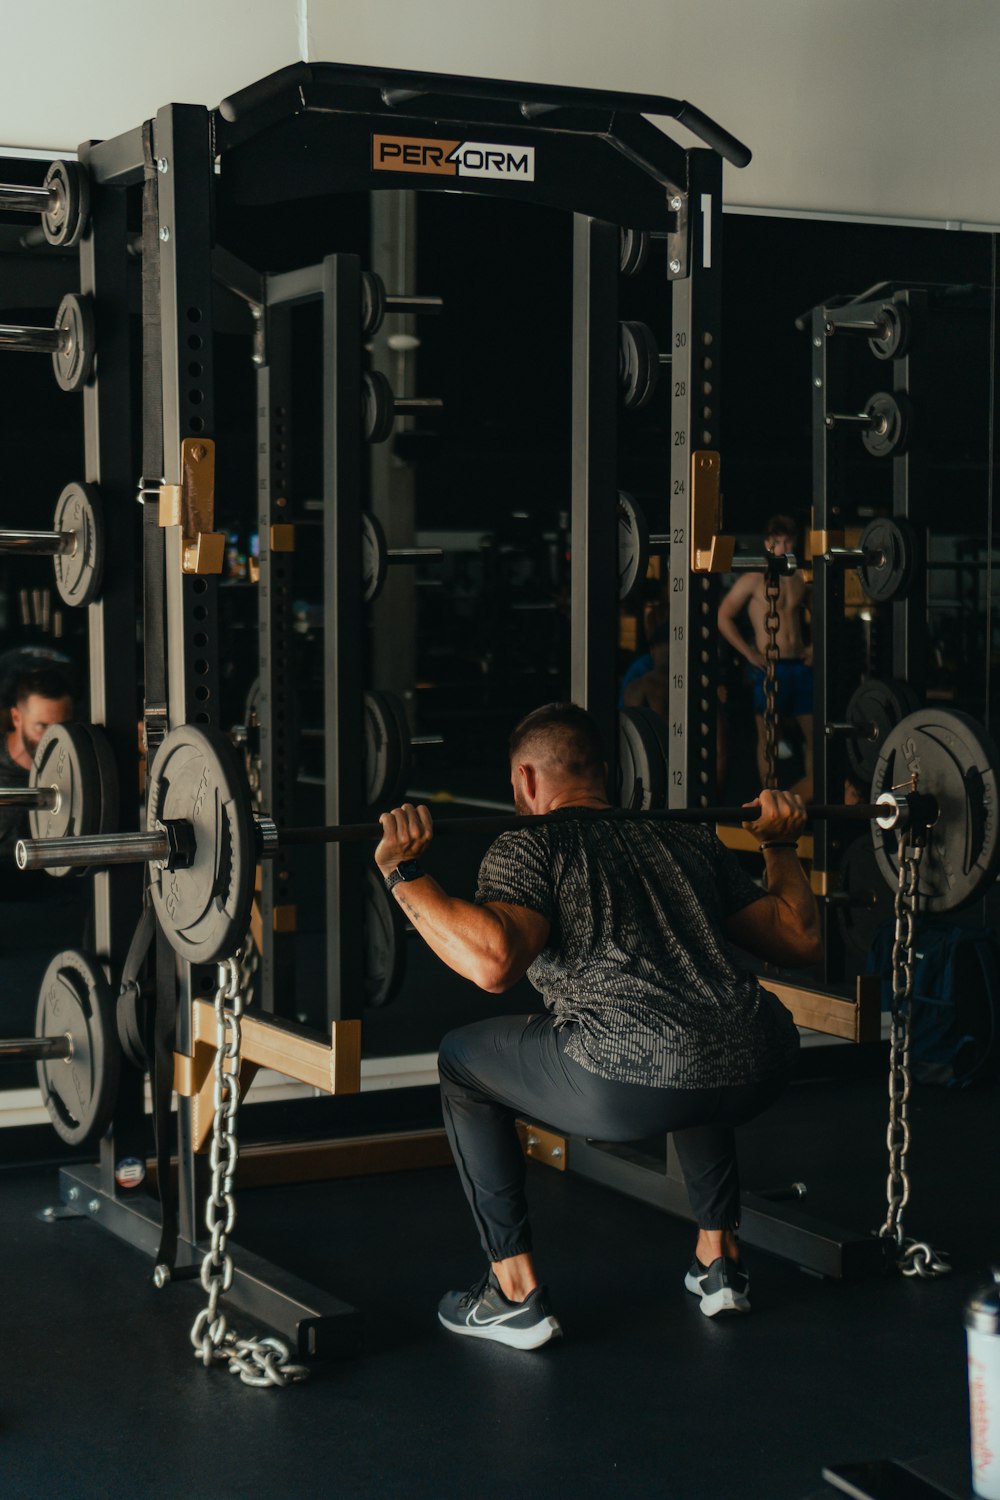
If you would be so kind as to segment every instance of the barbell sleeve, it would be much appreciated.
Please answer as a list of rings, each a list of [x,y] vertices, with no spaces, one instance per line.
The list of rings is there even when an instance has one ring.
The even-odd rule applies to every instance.
[[[19,840],[15,853],[17,865],[22,870],[42,870],[52,868],[89,866],[104,867],[166,860],[170,852],[170,841],[165,833],[141,833],[137,832],[47,839]]]
[[[33,353],[58,353],[67,347],[68,336],[62,329],[55,327],[34,327],[0,324],[0,349]]]
[[[7,808],[25,808],[41,811],[58,811],[61,800],[59,790],[54,787],[10,787],[0,789],[0,810]]]
[[[78,539],[75,533],[52,531],[31,531],[19,530],[0,530],[0,553],[22,553],[27,555],[48,556],[72,555],[75,551]]]
[[[0,1039],[0,1062],[9,1061],[41,1061],[53,1059],[69,1059],[73,1054],[73,1043],[69,1034],[57,1036],[36,1038],[10,1039]]]

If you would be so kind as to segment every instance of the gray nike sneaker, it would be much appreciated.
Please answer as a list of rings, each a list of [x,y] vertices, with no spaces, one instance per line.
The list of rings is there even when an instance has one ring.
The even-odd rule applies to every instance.
[[[685,1288],[701,1298],[700,1310],[705,1316],[712,1317],[724,1312],[748,1313],[750,1309],[749,1295],[749,1277],[740,1264],[721,1256],[709,1266],[705,1266],[695,1257],[685,1277]]]
[[[523,1303],[510,1302],[503,1294],[493,1272],[489,1271],[467,1292],[452,1291],[444,1295],[439,1305],[438,1319],[446,1329],[457,1334],[494,1340],[522,1350],[536,1350],[561,1332],[561,1327],[549,1309],[546,1288],[536,1288]]]

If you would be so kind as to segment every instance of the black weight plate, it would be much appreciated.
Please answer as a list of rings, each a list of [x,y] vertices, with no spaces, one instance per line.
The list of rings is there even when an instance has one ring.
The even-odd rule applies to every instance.
[[[145,997],[135,987],[129,987],[118,996],[116,1007],[116,1028],[120,1045],[127,1061],[141,1072],[146,1072],[148,1065],[148,1053],[146,1043],[147,1010]]]
[[[72,607],[86,607],[98,598],[102,582],[104,559],[104,540],[100,494],[94,486],[73,482],[64,488],[57,502],[53,523],[53,530],[74,535],[75,543],[72,553],[58,554],[53,559],[56,585],[63,602]]]
[[[362,415],[364,437],[370,443],[382,443],[391,435],[395,417],[394,397],[389,381],[380,371],[371,371],[362,376]]]
[[[118,1088],[120,1055],[111,990],[100,964],[80,951],[66,950],[52,959],[42,980],[36,1012],[35,1035],[39,1037],[70,1035],[74,1049],[68,1059],[49,1059],[37,1064],[38,1081],[44,1102],[57,1133],[64,1142],[75,1146],[91,1142],[103,1135],[110,1124]]]
[[[885,681],[870,679],[859,686],[848,701],[846,718],[863,732],[860,737],[848,739],[847,754],[851,768],[860,781],[866,784],[871,782],[881,750],[892,730],[903,718],[916,711],[920,705],[919,694],[903,679],[892,679]]]
[[[63,297],[56,314],[55,327],[63,332],[66,346],[52,354],[52,362],[56,380],[62,390],[72,392],[83,388],[91,377],[95,350],[95,336],[91,299],[87,296],[69,293]]]
[[[49,726],[40,740],[29,776],[29,786],[55,788],[58,793],[58,805],[51,810],[30,810],[29,815],[30,836],[36,839],[72,837],[102,832],[102,770],[92,737],[81,724],[61,723]],[[51,868],[46,873],[58,877],[69,874],[82,875],[88,873],[88,867],[64,867]]]
[[[619,597],[622,602],[628,599],[645,578],[648,566],[649,548],[648,528],[642,510],[628,492],[619,489],[617,502],[618,532]]]
[[[869,347],[876,358],[886,361],[903,357],[908,350],[911,325],[909,307],[902,303],[888,302],[880,308],[878,317],[885,331],[869,339]]]
[[[50,166],[42,185],[49,189],[55,188],[57,195],[56,203],[42,215],[41,224],[45,238],[51,244],[72,248],[78,243],[86,224],[89,212],[89,176],[80,163],[55,161]]]
[[[619,805],[642,811],[666,806],[668,767],[655,714],[647,708],[626,708],[619,711]]]
[[[364,693],[364,764],[366,805],[384,810],[397,804],[405,790],[410,770],[410,736],[403,705],[394,694],[373,690]]]
[[[920,865],[919,889],[921,908],[933,912],[950,912],[973,902],[994,879],[1000,860],[1000,827],[998,823],[998,751],[984,727],[964,713],[928,706],[904,718],[893,730],[879,758],[872,784],[872,797],[908,782],[914,772],[918,778],[917,791],[936,798],[940,814],[930,831]],[[873,821],[872,835],[880,871],[894,889],[898,875],[896,830],[883,830]]]
[[[242,946],[250,924],[257,852],[249,786],[233,745],[223,735],[184,724],[167,734],[152,763],[148,790],[147,828],[154,831],[160,822],[174,819],[192,825],[195,851],[190,868],[168,871],[151,866],[151,896],[160,926],[174,950],[189,963],[209,964],[230,958]]]
[[[382,324],[385,314],[386,290],[382,278],[375,272],[362,272],[361,279],[362,301],[362,332],[366,337],[374,334]]]
[[[636,275],[645,265],[649,250],[649,237],[646,231],[623,227],[620,231],[620,270],[622,274],[630,277]]]
[[[405,944],[404,921],[394,897],[387,891],[383,880],[374,870],[366,869],[365,876],[363,935],[365,958],[365,984],[366,1004],[375,1007],[385,1005],[395,997],[402,983],[405,967]]]
[[[863,551],[881,554],[881,561],[863,563],[858,570],[863,590],[872,602],[882,603],[907,596],[914,580],[915,570],[916,542],[913,530],[903,518],[884,517],[875,519],[866,525],[858,544]]]
[[[635,321],[626,321],[619,324],[619,376],[624,406],[629,409],[640,409],[646,406],[653,396],[659,378],[659,350],[654,334],[646,323]]]
[[[865,448],[873,457],[884,458],[905,452],[912,425],[912,408],[904,392],[876,392],[866,404],[865,412],[875,420],[861,432]]]
[[[385,536],[381,524],[373,513],[365,511],[362,515],[362,600],[367,604],[377,599],[384,586],[387,573],[387,548]]]
[[[865,835],[854,840],[848,846],[839,867],[839,888],[858,898],[858,905],[836,905],[836,920],[845,949],[852,957],[858,970],[862,970],[878,929],[893,914],[893,896],[883,877],[871,842]]]

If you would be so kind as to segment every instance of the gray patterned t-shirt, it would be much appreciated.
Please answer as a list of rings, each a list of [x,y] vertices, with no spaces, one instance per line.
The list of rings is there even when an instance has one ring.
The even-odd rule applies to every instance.
[[[536,910],[551,923],[548,943],[527,972],[559,1026],[573,1026],[565,1054],[606,1079],[657,1086],[711,1088],[758,1081],[785,1067],[799,1047],[791,1015],[737,958],[723,933],[725,919],[763,896],[711,830],[699,825],[612,820],[595,811],[573,809],[548,821],[503,833],[489,849],[481,865],[476,902],[507,902]]]

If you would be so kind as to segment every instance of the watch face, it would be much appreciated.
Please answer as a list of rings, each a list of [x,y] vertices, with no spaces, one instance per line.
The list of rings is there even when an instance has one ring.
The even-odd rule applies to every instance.
[[[397,869],[397,871],[405,882],[419,877],[423,873],[419,863],[415,860],[401,862]]]

